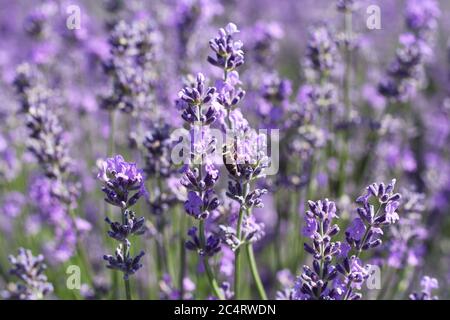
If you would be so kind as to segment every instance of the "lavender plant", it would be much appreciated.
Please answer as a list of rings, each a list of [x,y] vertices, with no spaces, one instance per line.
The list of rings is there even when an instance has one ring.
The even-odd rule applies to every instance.
[[[103,257],[108,263],[108,268],[122,272],[125,285],[126,297],[129,301],[132,297],[129,280],[129,276],[134,274],[143,266],[140,262],[144,255],[144,251],[140,251],[135,257],[131,253],[131,243],[128,238],[133,235],[141,235],[145,232],[143,217],[136,217],[136,214],[131,209],[146,192],[143,180],[142,171],[138,169],[135,163],[126,162],[121,155],[117,155],[112,158],[99,161],[99,172],[97,177],[103,184],[102,190],[105,194],[105,201],[112,206],[119,207],[121,211],[121,222],[112,222],[107,216],[105,220],[110,226],[109,236],[120,243],[116,250],[115,255],[104,255]]]
[[[201,258],[211,287],[215,295],[222,300],[223,296],[209,262],[209,258],[220,250],[218,246],[220,240],[214,235],[205,236],[205,221],[209,216],[211,211],[216,209],[219,205],[219,201],[215,194],[214,187],[219,177],[219,172],[208,158],[215,149],[215,141],[208,131],[210,125],[216,121],[217,111],[212,104],[216,88],[206,86],[204,74],[198,73],[194,83],[184,88],[179,92],[177,104],[182,112],[182,117],[189,127],[189,132],[191,140],[187,157],[190,164],[185,166],[181,183],[188,191],[187,199],[184,204],[186,213],[199,221],[198,228],[191,228],[188,233],[192,240],[186,242],[186,248],[197,252]]]

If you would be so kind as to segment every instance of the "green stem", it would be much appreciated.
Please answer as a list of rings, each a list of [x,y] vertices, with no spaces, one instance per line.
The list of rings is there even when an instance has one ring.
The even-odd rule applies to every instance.
[[[129,279],[124,279],[124,282],[126,294],[126,300],[132,300],[131,293],[130,284]]]
[[[256,261],[254,256],[253,245],[249,243],[244,247],[246,247],[246,251],[249,262],[251,273],[256,285],[258,292],[259,295],[262,300],[267,300],[267,296],[258,271]]]
[[[351,97],[350,92],[351,84],[352,52],[352,48],[350,47],[352,39],[352,13],[350,10],[345,12],[344,20],[345,26],[345,32],[348,42],[345,48],[345,71],[343,85],[344,98],[344,102],[347,118],[348,121],[351,113]],[[344,192],[345,183],[346,177],[346,166],[348,159],[348,141],[349,137],[347,131],[344,131],[342,135],[342,140],[343,144],[339,159],[339,169],[337,191],[337,195],[342,196]]]
[[[234,267],[235,267],[234,274],[234,289],[235,299],[239,299],[240,297],[240,279],[241,271],[240,244],[236,251],[235,250],[235,254]],[[236,235],[240,242],[241,241],[242,233],[242,224],[245,211],[242,205],[241,204],[237,225],[237,233]]]
[[[371,230],[372,226],[371,224],[370,224],[366,226],[366,229],[361,241],[358,249],[356,254],[356,258],[359,258],[362,252],[362,248],[367,239],[368,235]],[[354,280],[350,280],[347,285],[346,290],[346,292],[343,300],[347,300],[349,297],[351,289],[351,285],[353,281]],[[373,220],[375,220],[378,216],[379,213],[382,206],[382,204],[380,204],[374,216]]]
[[[126,295],[126,299],[128,300],[132,300],[131,292],[130,287],[130,282],[128,278],[124,279],[124,283]],[[124,240],[122,250],[123,250],[122,254],[123,254],[124,259],[127,259],[129,252],[126,242]],[[125,208],[121,210],[122,218],[122,224],[126,224],[125,212]]]
[[[184,285],[183,285],[186,272],[186,250],[184,244],[185,244],[185,240],[184,236],[186,227],[185,224],[185,216],[181,214],[180,221],[180,262],[179,280],[180,300],[183,300],[184,294]]]

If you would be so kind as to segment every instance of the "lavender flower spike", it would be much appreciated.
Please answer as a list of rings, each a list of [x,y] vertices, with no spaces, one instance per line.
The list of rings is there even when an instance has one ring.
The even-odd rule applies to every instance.
[[[429,277],[430,276],[424,276],[422,279],[420,284],[423,290],[419,293],[415,292],[410,295],[410,299],[413,300],[437,300],[438,298],[437,296],[433,296],[432,294],[432,290],[434,289],[438,289],[439,288],[439,284],[437,279]]]
[[[107,159],[106,161],[100,160],[98,164],[99,170],[97,177],[104,185],[102,190],[106,195],[105,201],[111,205],[116,206],[121,208],[121,222],[112,222],[108,217],[104,220],[109,224],[111,229],[107,234],[112,238],[120,242],[116,250],[115,255],[104,255],[103,259],[108,262],[107,268],[122,271],[125,283],[126,298],[130,300],[131,296],[129,280],[129,276],[134,274],[143,266],[140,262],[145,253],[142,250],[136,257],[130,256],[130,250],[131,244],[128,238],[132,235],[142,235],[145,231],[143,217],[138,218],[130,209],[146,191],[144,185],[144,179],[142,174],[142,170],[138,169],[135,163],[126,162],[121,155],[117,155],[112,158]]]
[[[114,206],[117,206],[125,209],[135,204],[140,197],[146,194],[142,172],[142,170],[138,170],[136,164],[126,162],[121,155],[117,155],[112,158],[110,158],[105,161],[102,160],[98,162],[99,170],[97,177],[104,185],[102,189],[106,196],[105,201]],[[130,196],[133,191],[134,193]]]
[[[9,284],[6,291],[1,292],[1,298],[15,300],[33,300],[42,299],[53,291],[53,287],[51,283],[49,283],[45,274],[46,265],[43,263],[44,259],[43,255],[33,256],[32,252],[20,247],[18,257],[10,256],[9,260],[13,267],[10,271],[10,274],[18,278],[20,282]]]
[[[333,261],[340,253],[340,242],[333,242],[331,239],[340,232],[337,224],[333,224],[333,219],[337,218],[336,211],[336,206],[334,202],[325,199],[316,202],[308,201],[309,209],[306,213],[304,235],[308,237],[312,240],[312,245],[305,243],[304,245],[305,251],[313,256],[313,268],[304,265],[302,274],[297,280],[293,294],[293,299],[303,300],[328,299],[336,299],[339,293],[333,286],[333,281],[336,277],[338,273]]]
[[[213,39],[211,39],[209,43],[211,48],[215,54],[215,57],[211,56],[208,57],[208,61],[213,65],[223,69],[227,72],[233,71],[238,67],[244,64],[244,53],[242,49],[242,41],[234,41],[233,36],[234,34],[239,32],[237,26],[233,23],[229,23],[226,27],[219,30],[218,36]]]

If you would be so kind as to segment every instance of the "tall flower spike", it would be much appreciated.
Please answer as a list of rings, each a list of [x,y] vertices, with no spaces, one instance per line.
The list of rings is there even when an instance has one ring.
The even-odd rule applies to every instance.
[[[26,64],[22,64],[17,69],[14,84],[21,103],[21,108],[26,116],[26,124],[29,130],[28,149],[36,158],[47,176],[53,179],[65,180],[65,176],[69,174],[71,162],[68,151],[66,136],[57,116],[57,108],[54,93],[47,87],[43,76],[36,67]],[[65,190],[65,197],[67,197],[71,190]],[[67,186],[68,189],[73,189],[73,187]]]
[[[326,25],[319,25],[309,30],[309,37],[306,50],[306,56],[305,63],[308,70],[313,73],[310,75],[313,76],[317,79],[321,79],[328,76],[335,68],[337,57],[337,50],[335,41],[333,38],[331,33]]]
[[[302,275],[297,279],[292,298],[301,300],[328,299],[336,299],[340,293],[333,286],[333,281],[337,275],[337,270],[333,261],[340,252],[340,242],[334,242],[330,239],[338,234],[340,228],[332,222],[337,216],[335,203],[327,199],[316,201],[308,201],[309,211],[306,212],[305,219],[306,225],[303,231],[304,235],[312,240],[312,244],[304,243],[305,251],[313,256],[313,268],[304,265]]]
[[[208,61],[213,65],[223,69],[229,72],[234,70],[240,66],[244,63],[244,53],[242,49],[242,45],[243,45],[241,41],[236,41],[233,39],[233,35],[239,32],[239,31],[236,25],[230,22],[226,27],[219,30],[218,36],[213,39],[209,40],[210,47],[213,51],[215,53],[215,57],[211,56],[208,56]]]
[[[437,289],[439,288],[439,284],[437,279],[436,278],[432,278],[428,276],[424,276],[421,281],[420,284],[423,290],[419,293],[415,292],[410,295],[410,299],[413,300],[438,300],[438,297],[432,295],[432,291],[433,289]]]
[[[121,208],[121,222],[112,222],[108,217],[104,220],[109,224],[111,230],[107,232],[110,237],[120,242],[116,250],[115,255],[104,255],[103,257],[108,263],[106,268],[122,271],[125,282],[126,299],[131,300],[131,295],[129,281],[129,277],[134,274],[142,267],[141,260],[145,253],[142,251],[137,255],[133,257],[130,253],[131,242],[129,240],[130,235],[141,235],[145,232],[144,221],[144,217],[136,217],[135,213],[129,209],[135,205],[139,198],[146,193],[142,174],[142,170],[138,169],[135,163],[126,162],[120,154],[106,160],[100,160],[98,164],[99,170],[97,177],[103,184],[102,190],[106,195],[105,201],[111,205],[116,206]]]
[[[113,110],[118,109],[124,112],[136,115],[138,111],[147,110],[151,106],[154,99],[152,90],[155,86],[156,73],[155,69],[156,51],[159,36],[150,20],[141,20],[128,24],[123,21],[118,22],[110,36],[109,42],[110,42],[112,58],[107,62],[105,67],[106,71],[111,77],[111,85],[110,92],[103,97],[102,104],[102,108],[109,110]],[[158,110],[152,110],[154,113]]]
[[[1,292],[1,296],[5,299],[18,300],[33,300],[42,299],[47,295],[54,291],[52,284],[48,282],[47,278],[44,273],[46,266],[44,263],[44,258],[42,255],[34,256],[31,251],[20,247],[18,256],[10,256],[9,260],[13,267],[10,271],[10,274],[18,278],[20,282],[9,284],[6,291]]]
[[[362,262],[359,258],[362,252],[378,247],[382,244],[381,235],[384,234],[383,229],[397,222],[399,217],[396,211],[400,204],[401,194],[393,192],[396,181],[394,178],[389,184],[379,183],[373,183],[366,188],[366,193],[355,200],[361,206],[357,208],[357,216],[351,223],[345,234],[347,243],[340,246],[345,249],[345,254],[340,254],[344,257],[341,263],[337,266],[337,270],[344,276],[344,281],[346,285],[344,292],[341,296],[344,300],[348,299],[352,300],[361,298],[361,294],[355,290],[369,275],[369,266],[363,266]]]
[[[104,185],[102,189],[106,196],[105,201],[112,205],[125,209],[135,204],[140,197],[146,194],[142,172],[143,171],[138,169],[135,163],[126,162],[121,155],[117,155],[106,160],[101,160],[98,162],[99,170],[97,177]]]

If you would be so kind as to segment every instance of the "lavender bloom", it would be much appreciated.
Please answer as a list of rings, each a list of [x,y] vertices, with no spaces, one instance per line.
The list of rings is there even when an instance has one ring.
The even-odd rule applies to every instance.
[[[171,129],[169,125],[160,125],[162,126],[157,126],[147,132],[142,144],[144,148],[145,164],[144,170],[147,175],[150,176],[158,175],[163,177],[167,177],[174,173],[174,169],[170,161],[170,154],[171,150],[174,145],[174,141],[172,141],[170,134]]]
[[[309,30],[309,37],[306,50],[305,65],[307,69],[306,72],[307,79],[312,79],[319,80],[330,76],[335,67],[337,59],[337,51],[336,44],[329,29],[324,25],[319,25],[316,27]]]
[[[29,190],[29,194],[31,202],[34,206],[37,213],[40,224],[50,226],[54,235],[54,239],[45,243],[44,252],[49,258],[51,263],[59,263],[67,261],[75,253],[78,229],[76,224],[76,220],[72,219],[68,211],[69,209],[66,203],[62,201],[60,196],[61,192],[64,188],[60,182],[43,176],[39,176],[32,182]]]
[[[135,132],[130,136],[131,147],[140,150],[145,162],[144,170],[145,174],[145,179],[154,179],[175,178],[178,172],[171,160],[171,153],[177,142],[171,137],[171,126],[167,124],[158,124],[146,131],[145,135]],[[151,208],[150,212],[155,215],[160,216],[178,203],[178,200],[174,193],[162,183],[158,183],[153,189],[153,197],[146,199],[148,204]]]
[[[175,288],[171,276],[168,274],[164,274],[161,281],[159,283],[160,291],[160,299],[169,300],[190,300],[194,298],[194,294],[196,287],[195,283],[191,279],[187,277],[183,279],[183,293],[184,293],[183,297],[180,297],[181,293],[179,289]]]
[[[104,185],[102,189],[106,196],[105,201],[114,206],[126,209],[134,205],[140,197],[146,194],[142,172],[142,170],[138,170],[136,164],[126,162],[121,155],[117,155],[112,158],[107,159],[106,161],[102,160],[98,161],[99,171],[97,177]]]
[[[103,259],[108,262],[107,268],[123,272],[123,279],[128,280],[130,275],[134,274],[143,266],[140,262],[141,258],[146,254],[142,251],[135,257],[131,257],[128,252],[129,251],[130,244],[129,242],[125,244],[126,248],[123,248],[123,244],[119,244],[119,245],[116,249],[115,256],[109,255],[104,255]],[[124,256],[123,251],[127,252]]]
[[[252,216],[248,216],[244,217],[242,225],[242,233],[244,241],[252,242],[253,243],[258,241],[265,236],[265,227],[264,223],[260,222],[262,223],[257,222],[254,215],[250,215]]]
[[[184,87],[179,93],[177,103],[178,108],[183,111],[182,118],[191,125],[198,122],[205,126],[212,124],[217,119],[216,111],[214,107],[211,103],[213,100],[216,89],[215,87],[207,87],[206,89],[205,82],[206,80],[203,74],[197,73],[196,81],[189,86]],[[202,107],[204,106],[208,106],[207,112],[203,112]],[[200,108],[200,113],[198,109],[198,108]]]
[[[145,160],[144,170],[146,179],[158,179],[171,178],[177,176],[177,170],[171,161],[171,153],[176,143],[171,136],[171,126],[164,124],[157,124],[147,131],[143,137],[136,133],[132,138],[133,147],[138,147]],[[162,182],[153,188],[153,197],[146,199],[151,209],[150,212],[155,215],[160,216],[179,202],[176,197]]]
[[[353,246],[359,251],[371,249],[381,245],[381,240],[377,236],[383,234],[382,228],[395,223],[400,218],[395,210],[399,207],[401,195],[393,192],[396,180],[394,178],[387,186],[383,183],[378,184],[374,183],[367,187],[367,191],[365,195],[359,197],[356,202],[362,206],[356,209],[359,217],[354,220],[351,226],[346,232],[346,239],[349,244]],[[377,202],[375,205],[371,204],[371,199]]]
[[[128,238],[131,235],[141,235],[145,232],[144,221],[143,217],[138,218],[129,208],[135,204],[142,195],[146,194],[142,170],[138,169],[135,163],[126,162],[121,155],[117,155],[112,158],[107,159],[106,161],[99,160],[99,172],[97,177],[104,185],[102,190],[106,195],[105,201],[111,205],[121,207],[122,222],[112,222],[108,217],[104,220],[110,225],[111,229],[107,234],[112,238],[120,242],[116,250],[115,255],[104,255],[103,259],[108,262],[108,268],[123,272],[123,277],[127,282],[129,277],[138,271],[142,266],[140,261],[144,254],[143,250],[135,257],[130,256],[130,248],[131,244]],[[135,193],[129,197],[131,192]]]
[[[54,105],[55,100],[52,92],[45,85],[43,75],[39,73],[37,69],[28,64],[22,64],[17,69],[16,76],[14,83],[20,99],[22,110],[27,116],[26,124],[29,129],[29,138],[28,149],[36,158],[46,174],[51,178],[63,180],[63,176],[68,174],[71,162],[68,153],[66,137],[58,119],[55,113],[56,109]]]
[[[25,198],[23,194],[19,192],[9,192],[3,196],[0,202],[1,204],[1,212],[7,216],[11,218],[16,218],[21,214],[23,206],[25,205]]]
[[[113,222],[106,216],[105,221],[110,225],[111,229],[108,233],[110,237],[118,241],[125,241],[131,234],[139,235],[144,234],[145,230],[144,224],[145,220],[143,217],[137,218],[134,212],[126,210],[124,214],[125,219],[126,223],[122,224],[118,222]]]
[[[413,300],[438,300],[438,297],[432,295],[432,291],[433,289],[437,289],[439,288],[439,284],[436,278],[431,278],[428,276],[424,276],[422,279],[420,284],[423,290],[419,293],[415,292],[410,295],[410,299]]]
[[[43,40],[49,37],[51,30],[50,20],[51,16],[51,9],[47,6],[41,5],[27,15],[24,22],[24,29],[27,35],[31,38],[38,40]]]
[[[223,282],[220,287],[223,294],[225,300],[232,300],[234,297],[234,293],[231,288],[231,286],[229,282]]]
[[[337,274],[336,268],[332,263],[333,259],[340,253],[340,242],[335,242],[331,241],[332,237],[336,235],[339,231],[339,227],[333,223],[333,219],[337,217],[335,203],[326,199],[315,202],[308,200],[309,209],[306,213],[306,220],[311,230],[307,234],[312,240],[312,245],[305,243],[304,245],[305,251],[311,254],[314,258],[312,270],[309,266],[304,266],[301,276],[297,279],[292,298],[301,300],[308,299],[334,299],[339,295],[333,287],[332,281],[336,278]],[[316,222],[311,225],[312,220]]]
[[[224,147],[223,160],[225,166],[231,179],[228,184],[227,196],[249,209],[263,206],[261,197],[268,191],[265,189],[256,189],[252,191],[244,186],[252,181],[264,176],[264,170],[269,164],[269,160],[265,153],[266,141],[266,136],[259,134],[248,127],[235,132],[234,142],[230,143]]]
[[[277,74],[271,74],[263,79],[263,83],[260,89],[259,98],[257,101],[257,114],[267,128],[277,128],[288,127],[290,123],[289,119],[286,119],[287,111],[289,111],[289,100],[292,90],[291,82],[286,79],[281,79]]]
[[[44,273],[47,266],[43,263],[44,259],[43,255],[33,256],[31,251],[21,248],[20,247],[18,257],[10,256],[9,260],[13,267],[10,271],[10,274],[18,278],[20,282],[8,284],[9,285],[6,291],[1,292],[1,298],[15,300],[33,300],[42,299],[47,295],[54,291],[52,284],[48,282],[47,278]]]
[[[417,35],[421,37],[426,37],[437,28],[437,20],[440,16],[441,12],[439,8],[438,2],[434,0],[409,0],[406,5],[405,15],[405,19],[407,27],[413,32]]]
[[[285,35],[280,25],[276,22],[257,22],[252,28],[252,33],[248,40],[250,48],[249,51],[250,57],[254,59],[256,63],[257,63],[264,67],[270,68],[273,66],[275,58],[279,50],[278,42],[277,40],[281,39]]]
[[[213,65],[223,69],[227,72],[233,71],[244,63],[244,53],[242,49],[242,41],[234,41],[233,36],[234,34],[239,32],[239,31],[236,25],[230,22],[225,28],[221,28],[217,37],[211,39],[209,43],[211,48],[215,54],[216,57],[208,56],[208,61]]]
[[[344,258],[341,263],[337,265],[337,270],[344,276],[345,290],[341,293],[340,298],[353,300],[361,298],[361,294],[355,290],[369,275],[369,265],[364,266],[362,262],[359,258],[361,252],[378,247],[383,243],[380,236],[384,234],[382,229],[395,223],[399,218],[396,210],[400,203],[401,195],[398,193],[394,193],[395,178],[388,185],[373,183],[366,188],[366,194],[358,197],[356,201],[361,207],[357,208],[358,217],[354,219],[350,226],[345,233],[347,242],[351,249],[355,250],[356,254]]]
[[[226,113],[228,114],[237,108],[237,105],[241,102],[244,97],[246,93],[241,87],[239,87],[241,83],[239,79],[239,74],[235,71],[231,71],[227,76],[226,80],[222,82],[219,82],[217,100],[218,104],[224,108]],[[219,118],[223,121],[224,116]],[[231,125],[234,123],[232,122],[227,125]],[[235,128],[233,125],[231,129]]]
[[[131,23],[130,25],[121,20],[115,27],[110,37],[111,53],[112,57],[106,65],[106,72],[111,75],[112,81],[111,92],[104,97],[102,103],[102,107],[107,110],[111,110],[118,109],[124,112],[135,114],[141,110],[147,110],[153,103],[153,93],[151,89],[155,86],[155,70],[156,48],[158,40],[158,35],[150,20],[142,21]]]
[[[293,288],[295,284],[295,278],[293,274],[288,269],[284,269],[277,272],[277,279],[280,284],[281,284],[282,290],[277,291],[276,296],[276,300],[292,300],[293,298]]]
[[[422,221],[422,215],[425,210],[424,202],[425,198],[423,194],[419,194],[408,190],[403,190],[402,207],[402,218],[397,225],[393,225],[390,229],[390,236],[384,249],[388,250],[389,254],[387,264],[392,267],[400,269],[408,265],[416,267],[421,264],[425,250],[424,241],[428,238],[428,233]]]
[[[180,0],[182,1],[177,1],[175,11],[173,23],[177,32],[177,52],[178,56],[177,63],[181,65],[177,68],[183,71],[188,70],[190,59],[195,53],[193,43],[192,41],[196,32],[202,30],[203,31],[202,27],[206,27],[208,22],[217,14],[221,12],[222,8],[220,4],[214,0]]]
[[[190,126],[191,140],[191,154],[194,164],[199,164],[192,169],[188,165],[183,168],[184,174],[181,180],[181,184],[189,190],[188,198],[185,202],[185,209],[188,214],[202,220],[207,218],[210,212],[218,207],[219,203],[218,199],[215,195],[213,188],[219,177],[219,172],[208,160],[207,156],[214,151],[214,140],[208,136],[208,126],[212,124],[216,119],[216,113],[215,109],[211,104],[216,90],[213,86],[206,89],[205,84],[205,78],[200,72],[196,79],[196,83],[186,87],[180,91],[179,96],[178,104],[183,110],[182,117]],[[204,106],[208,106],[207,112],[202,111]]]
[[[182,178],[181,183],[189,190],[188,197],[184,205],[187,213],[197,219],[206,219],[211,211],[215,209],[219,206],[219,201],[214,192],[213,187],[218,179],[218,172],[214,166],[210,165],[206,167],[206,175],[202,180],[196,167],[193,171],[189,168],[185,169],[184,177]]]
[[[191,240],[187,240],[185,244],[186,249],[191,251],[195,251],[201,256],[211,257],[218,253],[221,250],[220,245],[221,241],[219,237],[213,234],[209,235],[206,240],[204,247],[202,245],[200,239],[198,235],[198,229],[195,227],[191,227],[187,233]]]
[[[422,41],[412,34],[402,34],[399,41],[401,46],[397,51],[395,60],[388,68],[386,77],[382,79],[378,86],[378,90],[384,97],[404,102],[415,96],[417,89],[424,81],[423,61],[424,55]]]
[[[3,135],[0,131],[0,179],[7,181],[13,180],[17,175],[20,168],[20,162],[18,161],[16,151],[12,145],[13,141],[11,141],[7,135]],[[0,114],[0,120],[6,122]]]

